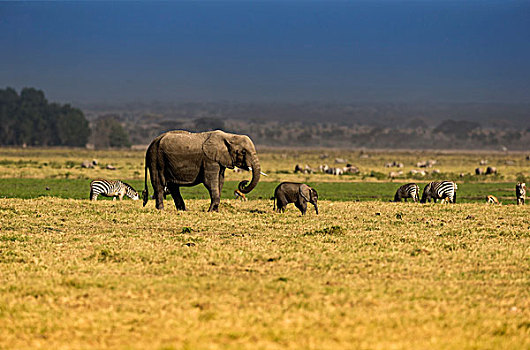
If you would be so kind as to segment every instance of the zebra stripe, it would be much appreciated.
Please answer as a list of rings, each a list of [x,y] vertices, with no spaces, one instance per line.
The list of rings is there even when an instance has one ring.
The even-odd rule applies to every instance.
[[[517,205],[523,204],[522,205],[526,204],[525,203],[526,191],[526,184],[524,183],[517,183],[516,188],[516,195]]]
[[[404,185],[403,185],[397,189],[394,199],[394,202],[400,202],[402,198],[403,199],[407,202],[407,198],[412,198],[414,202],[420,201],[419,200],[419,194],[420,190],[418,185],[414,183],[409,183]]]
[[[97,196],[100,195],[107,197],[112,197],[115,201],[118,196],[121,201],[125,195],[134,200],[138,200],[139,196],[137,192],[128,184],[118,180],[113,180],[97,179],[90,182],[90,200],[97,200]]]
[[[442,203],[446,200],[451,203],[456,203],[456,194],[457,184],[451,181],[442,181],[440,182],[432,182],[428,184],[424,187],[422,198],[420,202],[424,204],[427,200],[430,202],[432,198],[436,204],[437,199],[441,199]]]

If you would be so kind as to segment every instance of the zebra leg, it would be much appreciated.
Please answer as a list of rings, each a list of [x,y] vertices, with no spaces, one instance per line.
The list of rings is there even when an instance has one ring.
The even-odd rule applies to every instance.
[[[177,210],[181,210],[184,211],[186,210],[184,201],[180,193],[180,190],[178,185],[171,183],[167,183],[167,187],[174,201]]]

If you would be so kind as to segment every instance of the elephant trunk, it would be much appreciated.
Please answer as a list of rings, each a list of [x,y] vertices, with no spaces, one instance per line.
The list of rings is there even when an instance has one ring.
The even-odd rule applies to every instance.
[[[258,183],[260,178],[261,173],[261,169],[259,161],[257,156],[255,152],[253,152],[250,158],[249,165],[252,169],[252,179],[250,183],[249,184],[246,180],[240,182],[238,188],[242,193],[248,193],[254,189]]]

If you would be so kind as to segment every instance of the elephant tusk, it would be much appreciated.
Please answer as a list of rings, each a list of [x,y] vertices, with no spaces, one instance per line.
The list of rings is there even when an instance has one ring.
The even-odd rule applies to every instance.
[[[265,176],[269,176],[267,174],[261,171],[260,170],[260,174]],[[250,172],[251,170],[252,172],[252,168],[250,167],[248,167]]]

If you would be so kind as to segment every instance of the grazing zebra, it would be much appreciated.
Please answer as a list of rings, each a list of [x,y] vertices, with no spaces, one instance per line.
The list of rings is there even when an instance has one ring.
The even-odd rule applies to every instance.
[[[423,191],[422,198],[420,202],[424,204],[427,200],[430,202],[432,198],[436,204],[437,199],[441,199],[442,203],[446,200],[451,203],[456,203],[456,192],[457,186],[455,182],[449,181],[443,181],[439,182],[431,182],[425,186]]]
[[[414,183],[409,183],[404,185],[403,185],[397,189],[394,199],[394,202],[401,202],[401,199],[404,199],[406,203],[407,198],[412,198],[414,202],[420,201],[419,200],[419,194],[420,190],[418,185]]]
[[[520,204],[524,205],[525,203],[526,191],[526,187],[525,183],[517,183],[516,188],[516,193],[517,205],[521,205]]]
[[[139,196],[137,192],[128,184],[118,180],[113,180],[97,179],[90,182],[90,200],[97,200],[97,196],[100,195],[107,197],[112,197],[115,201],[118,196],[121,201],[125,195],[134,200],[138,200]]]
[[[497,199],[498,198],[492,195],[488,195],[487,198],[487,203],[492,204],[496,204],[496,205],[500,204],[499,200]]]

